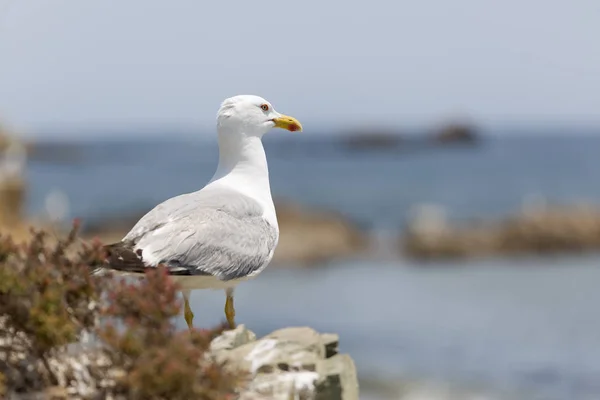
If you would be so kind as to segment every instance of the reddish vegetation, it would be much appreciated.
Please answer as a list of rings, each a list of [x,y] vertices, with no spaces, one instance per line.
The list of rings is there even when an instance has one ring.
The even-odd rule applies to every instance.
[[[134,399],[228,399],[243,382],[243,374],[231,373],[206,354],[211,340],[225,328],[177,332],[173,320],[180,312],[181,305],[178,299],[178,288],[163,268],[148,272],[146,278],[134,283],[107,275],[91,275],[92,266],[102,263],[104,255],[101,243],[84,246],[77,252],[73,250],[77,241],[77,223],[67,238],[52,245],[48,245],[48,235],[37,231],[29,243],[17,245],[9,238],[0,238],[0,342],[0,351],[25,353],[26,358],[46,367],[33,379],[24,365],[8,356],[0,357],[0,398],[4,392],[32,392],[58,385],[58,380],[47,361],[61,352],[67,344],[77,342],[84,331],[95,334],[100,340],[106,354],[113,365],[124,372],[111,389],[111,393]]]

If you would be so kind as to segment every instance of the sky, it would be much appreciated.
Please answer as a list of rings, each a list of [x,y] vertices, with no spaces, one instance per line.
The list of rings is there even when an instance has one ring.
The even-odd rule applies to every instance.
[[[173,126],[203,130],[214,128],[216,112],[222,99],[237,94],[256,94],[267,98],[277,110],[299,118],[307,131],[361,123],[400,126],[432,124],[452,118],[467,117],[482,125],[521,123],[600,124],[600,2],[596,0],[492,0],[355,1],[347,0],[258,1],[140,0],[0,0],[0,119],[16,129],[37,133],[60,128],[80,133],[89,129]]]

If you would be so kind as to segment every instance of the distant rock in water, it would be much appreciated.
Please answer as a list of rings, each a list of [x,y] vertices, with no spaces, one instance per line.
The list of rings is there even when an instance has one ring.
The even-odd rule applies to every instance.
[[[391,129],[369,129],[348,131],[341,136],[340,145],[347,149],[355,151],[388,151],[401,152],[405,153],[430,149],[435,147],[461,143],[466,144],[474,144],[480,142],[480,136],[475,126],[467,123],[454,122],[444,124],[437,128],[420,132],[413,132],[409,134],[404,134]]]
[[[368,131],[359,131],[349,132],[342,138],[342,146],[352,150],[367,150],[371,149],[382,150],[398,149],[404,143],[404,138],[399,133],[391,131]]]
[[[430,212],[423,213],[411,222],[406,232],[400,239],[400,247],[407,256],[417,259],[460,259],[508,255],[574,253],[600,250],[600,207],[592,206],[548,207],[544,205],[525,209],[520,213],[503,220],[458,224],[449,224],[437,213],[433,219]]]
[[[17,139],[17,134],[1,123],[0,124],[0,152],[4,152],[12,144],[16,142],[22,144],[22,141]]]
[[[281,201],[276,203],[276,209],[280,230],[280,239],[274,255],[273,263],[289,263],[300,264],[305,266],[340,258],[347,258],[359,254],[368,247],[368,239],[365,233],[352,223],[341,215],[333,211],[317,210]]]
[[[24,153],[29,161],[42,162],[57,164],[71,164],[77,162],[83,161],[82,150],[82,145],[66,141],[52,142],[54,141],[45,142],[37,140],[25,140],[17,133],[0,124],[0,152],[4,152],[12,146],[17,144],[23,148]]]
[[[26,179],[27,173],[27,148],[25,144],[0,126],[0,234],[4,235],[9,234],[16,241],[21,241],[27,239],[31,236],[30,226],[33,225],[33,221],[26,215],[26,205],[28,197],[28,187]]]
[[[479,137],[474,126],[462,123],[450,123],[445,125],[444,125],[433,134],[432,140],[439,144],[462,143],[474,143],[478,141]]]

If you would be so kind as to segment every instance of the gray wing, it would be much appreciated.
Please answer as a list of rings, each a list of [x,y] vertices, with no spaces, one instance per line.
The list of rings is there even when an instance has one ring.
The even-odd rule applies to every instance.
[[[211,274],[223,280],[237,279],[258,272],[269,260],[276,245],[278,237],[277,230],[262,217],[263,210],[257,202],[250,198],[231,191],[213,189],[182,195],[166,201],[158,206],[143,217],[122,241],[131,243],[135,249],[141,250],[142,259],[152,259],[154,264],[163,263],[177,271],[186,270],[192,274]]]

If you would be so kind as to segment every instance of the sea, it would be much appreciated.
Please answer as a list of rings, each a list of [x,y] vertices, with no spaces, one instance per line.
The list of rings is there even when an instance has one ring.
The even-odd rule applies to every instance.
[[[551,204],[600,203],[600,136],[567,131],[562,134],[484,135],[478,143],[441,146],[403,146],[374,149],[357,149],[344,146],[342,138],[331,135],[269,135],[264,139],[274,197],[340,213],[382,242],[386,250],[371,257],[332,261],[309,268],[279,266],[267,269],[259,278],[240,285],[236,291],[237,320],[260,335],[288,326],[310,326],[320,331],[340,334],[340,351],[352,355],[361,381],[361,399],[496,399],[575,400],[600,399],[600,254],[486,259],[466,262],[448,261],[421,263],[403,257],[395,243],[415,209],[425,204],[440,207],[450,221],[504,217],[533,202]],[[57,197],[69,201],[62,211],[67,220],[76,217],[92,222],[123,215],[137,214],[174,195],[197,190],[212,176],[217,160],[217,145],[213,138],[164,134],[159,138],[131,138],[126,131],[120,139],[76,141],[62,157],[34,157],[27,162],[27,209],[30,216],[50,214]],[[223,319],[224,293],[210,290],[193,292],[192,301],[197,325],[214,325]]]

